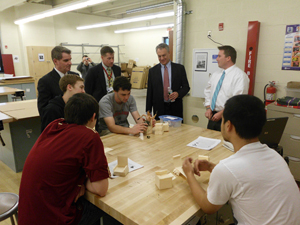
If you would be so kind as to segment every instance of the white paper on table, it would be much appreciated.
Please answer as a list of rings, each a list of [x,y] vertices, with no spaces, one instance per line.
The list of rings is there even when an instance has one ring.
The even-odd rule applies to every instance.
[[[128,158],[128,162],[129,172],[131,172],[138,169],[143,168],[144,166],[135,162]],[[114,161],[108,164],[111,175],[110,179],[111,178],[117,178],[118,176],[113,175],[113,171],[114,169],[117,165],[117,160]]]
[[[200,136],[198,138],[187,145],[188,146],[197,148],[205,150],[210,150],[218,145],[221,141],[220,139],[216,139],[208,138]]]

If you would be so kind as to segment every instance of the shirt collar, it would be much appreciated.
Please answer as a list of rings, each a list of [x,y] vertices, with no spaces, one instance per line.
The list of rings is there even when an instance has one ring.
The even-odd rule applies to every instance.
[[[105,69],[106,71],[108,67],[102,62],[102,65]]]
[[[60,76],[61,77],[63,77],[65,74],[59,71],[54,67],[54,68],[56,71]],[[67,74],[67,73],[66,72],[66,74]]]
[[[171,60],[166,64],[167,68],[170,68],[171,64]],[[165,67],[166,66],[160,63],[162,68],[163,68]]]
[[[225,70],[225,74],[227,74],[236,67],[235,64]]]

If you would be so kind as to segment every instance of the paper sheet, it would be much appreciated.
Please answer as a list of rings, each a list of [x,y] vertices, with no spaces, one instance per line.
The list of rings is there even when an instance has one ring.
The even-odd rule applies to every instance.
[[[223,140],[223,146],[230,150],[231,151],[235,152],[234,151],[234,149],[232,143],[227,141]]]
[[[131,172],[138,169],[143,168],[144,166],[135,162],[128,158],[128,162],[129,172]],[[117,160],[114,161],[108,164],[110,170],[111,176],[111,178],[117,178],[118,176],[113,175],[113,170],[116,166],[117,164]]]
[[[216,139],[208,138],[200,136],[198,138],[187,145],[188,146],[197,148],[205,150],[210,150],[218,145],[221,141],[220,139]]]

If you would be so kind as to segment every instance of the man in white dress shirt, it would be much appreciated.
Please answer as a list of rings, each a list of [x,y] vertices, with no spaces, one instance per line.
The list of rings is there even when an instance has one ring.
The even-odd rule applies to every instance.
[[[205,117],[209,119],[207,127],[209,129],[220,131],[221,129],[221,121],[225,103],[227,100],[233,96],[241,94],[247,94],[249,87],[249,79],[245,72],[238,68],[235,64],[237,55],[236,50],[232,47],[227,45],[218,47],[219,51],[217,59],[218,65],[222,70],[215,72],[211,77],[206,88],[204,89],[205,99],[204,105],[206,108]]]

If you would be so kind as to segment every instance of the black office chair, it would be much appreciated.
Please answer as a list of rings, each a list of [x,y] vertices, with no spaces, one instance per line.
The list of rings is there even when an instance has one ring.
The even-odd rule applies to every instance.
[[[13,101],[17,101],[17,99],[26,100],[26,97],[24,91],[16,91],[15,94],[11,94],[13,95],[12,98]]]

